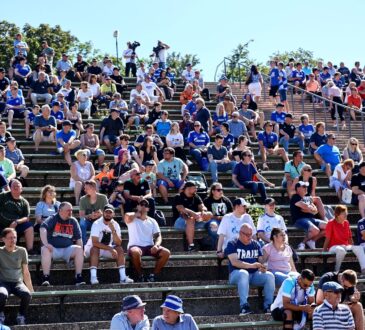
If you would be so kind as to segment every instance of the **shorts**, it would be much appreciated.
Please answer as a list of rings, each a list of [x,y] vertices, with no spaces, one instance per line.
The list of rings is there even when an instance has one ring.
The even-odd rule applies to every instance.
[[[43,131],[42,133],[42,140],[40,141],[45,142],[54,142],[54,138],[51,136],[55,134],[50,133],[52,134],[49,135],[44,135]],[[35,140],[35,133],[33,136],[33,140]]]
[[[170,181],[172,181],[174,185],[174,187],[169,187],[168,183],[166,181],[162,180],[158,180],[157,182],[157,186],[158,188],[161,184],[162,185],[168,189],[172,189],[174,188],[179,189],[184,183],[184,181],[182,180],[174,179],[170,179]]]
[[[20,235],[24,233],[28,228],[33,227],[33,224],[32,223],[28,221],[29,222],[25,222],[20,224],[15,227],[15,229],[18,235]]]
[[[113,259],[111,251],[102,249],[99,249],[99,257],[104,258]],[[88,258],[90,257],[90,253],[92,246],[90,245],[86,245],[84,249],[85,249],[85,257]]]
[[[16,118],[21,119],[25,118],[24,113],[24,111],[20,111],[17,109],[9,109],[14,111],[13,118]]]
[[[88,149],[86,149],[87,157],[90,158],[90,155],[95,154],[97,156],[105,156],[105,152],[101,149],[96,149],[95,153],[93,153]]]
[[[117,142],[118,138],[118,136],[114,135],[104,135],[103,138],[104,142],[107,138],[110,142],[111,143],[115,144]]]
[[[145,256],[159,257],[158,256],[162,248],[160,247],[157,252],[153,254],[151,251],[152,245],[151,246],[147,246],[143,247],[141,246],[133,245],[128,248],[128,255],[131,256],[131,251],[130,253],[131,248],[139,248],[142,257]]]
[[[352,205],[357,205],[359,204],[358,195],[355,195],[353,192],[351,202]]]
[[[75,245],[71,245],[71,246],[64,248],[53,248],[53,252],[52,256],[53,260],[57,260],[62,259],[66,262],[68,263],[70,259],[72,254],[75,250],[77,248],[79,248],[79,246]]]
[[[287,99],[287,91],[285,89],[281,89],[280,91],[279,89],[280,100],[281,102],[285,102]]]
[[[310,228],[316,227],[319,228],[321,224],[326,224],[326,222],[318,219],[312,218],[301,218],[297,220],[296,220],[294,224],[294,226],[307,232],[308,232]]]
[[[269,95],[269,96],[276,97],[278,90],[279,86],[278,85],[276,86],[270,86]]]
[[[181,230],[185,230],[186,226],[186,220],[181,217],[180,217],[176,219],[174,226],[175,229]],[[204,229],[206,224],[206,222],[201,221],[199,222],[195,222],[195,229]]]
[[[262,88],[260,83],[258,82],[254,83],[250,83],[248,86],[249,93],[253,95],[254,96],[261,96],[261,92]]]
[[[284,321],[284,308],[278,308],[280,307],[276,308],[270,313],[275,321]],[[292,311],[293,319],[295,321],[301,321],[302,317],[302,312],[296,311]]]

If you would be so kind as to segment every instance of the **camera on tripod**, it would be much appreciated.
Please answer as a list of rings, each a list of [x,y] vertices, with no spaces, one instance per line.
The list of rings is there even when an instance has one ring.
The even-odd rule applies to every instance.
[[[135,52],[136,48],[140,46],[140,43],[136,41],[135,40],[132,44],[132,42],[128,42],[128,45],[129,49],[132,49],[131,59],[134,59],[136,57],[136,53]]]
[[[153,48],[153,53],[149,56],[152,57],[157,57],[159,56],[159,52],[163,49],[165,49],[165,47],[161,41],[158,41],[158,42],[157,46]]]

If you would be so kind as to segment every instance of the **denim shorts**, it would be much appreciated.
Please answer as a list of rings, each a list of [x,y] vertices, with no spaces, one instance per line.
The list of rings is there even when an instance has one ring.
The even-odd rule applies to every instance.
[[[307,232],[308,232],[310,228],[316,227],[319,228],[321,224],[326,224],[326,222],[318,219],[312,218],[301,218],[297,220],[296,221],[294,225],[294,226]]]
[[[170,179],[170,181],[172,181],[174,185],[174,187],[169,187],[168,183],[166,181],[162,180],[158,180],[157,182],[157,186],[158,188],[161,184],[162,185],[168,189],[172,189],[174,188],[179,189],[184,183],[184,181],[176,179]]]

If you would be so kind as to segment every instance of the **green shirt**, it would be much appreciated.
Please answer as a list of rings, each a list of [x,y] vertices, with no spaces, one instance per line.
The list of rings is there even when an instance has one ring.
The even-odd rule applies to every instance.
[[[23,274],[22,267],[24,264],[28,264],[28,255],[26,249],[22,247],[17,246],[13,252],[8,252],[4,246],[0,248],[0,282],[23,282]]]
[[[24,198],[21,195],[19,199],[14,199],[10,192],[6,192],[0,193],[0,228],[4,228],[8,227],[14,221],[24,217],[29,217],[30,213],[30,209],[28,201]]]
[[[93,204],[90,203],[90,197],[87,195],[81,197],[80,201],[80,205],[79,207],[80,211],[84,211],[86,216],[90,214],[95,211],[99,210],[103,211],[104,206],[108,204],[108,200],[106,196],[102,194],[98,193],[97,194],[97,199],[95,203]]]
[[[11,174],[15,173],[15,170],[14,165],[12,161],[6,158],[3,159],[5,160],[0,161],[0,173],[2,174],[8,179]]]

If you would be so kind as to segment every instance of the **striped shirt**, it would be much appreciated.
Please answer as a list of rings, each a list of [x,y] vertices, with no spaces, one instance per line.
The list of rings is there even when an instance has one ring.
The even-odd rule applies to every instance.
[[[350,309],[347,305],[343,304],[339,304],[334,311],[332,307],[325,299],[324,303],[319,306],[314,310],[313,317],[313,330],[350,330],[355,329],[354,320]]]

